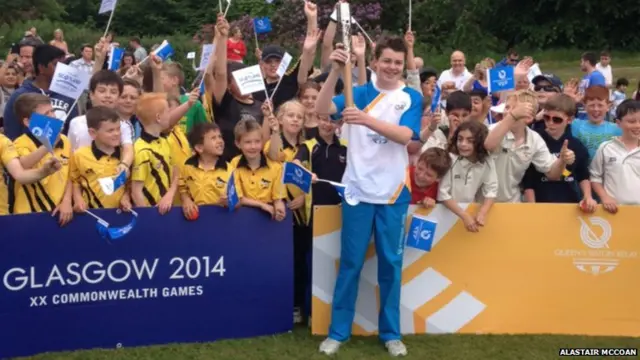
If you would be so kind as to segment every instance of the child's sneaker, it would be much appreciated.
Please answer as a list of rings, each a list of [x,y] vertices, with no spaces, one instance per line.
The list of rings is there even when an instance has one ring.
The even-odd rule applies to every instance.
[[[408,353],[406,346],[399,340],[390,340],[385,343],[385,346],[392,357],[395,357],[406,356]]]
[[[326,338],[320,345],[319,350],[322,353],[326,355],[333,355],[337,353],[342,343],[336,340],[330,338]]]
[[[297,307],[295,308],[294,309],[293,316],[293,320],[294,324],[298,324],[302,323],[303,320],[301,308]]]

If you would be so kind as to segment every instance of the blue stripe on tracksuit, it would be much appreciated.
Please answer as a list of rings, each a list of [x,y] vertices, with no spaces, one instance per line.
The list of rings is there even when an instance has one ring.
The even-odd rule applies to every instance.
[[[361,203],[356,206],[350,206],[343,202],[342,209],[341,257],[338,275],[335,287],[332,308],[332,320],[329,332],[329,337],[338,341],[345,341],[350,337],[355,313],[355,308],[361,272],[372,232],[375,236],[375,244],[378,262],[378,279],[380,294],[379,333],[380,339],[384,342],[401,339],[400,326],[400,301],[405,221],[408,209],[408,203],[390,204],[377,204]]]

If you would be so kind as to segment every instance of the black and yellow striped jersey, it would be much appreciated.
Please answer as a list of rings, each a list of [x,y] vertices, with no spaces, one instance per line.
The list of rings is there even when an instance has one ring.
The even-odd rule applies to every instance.
[[[187,138],[181,126],[175,126],[168,134],[164,135],[168,141],[171,146],[172,152],[172,157],[174,164],[178,165],[179,167],[187,161],[193,154]],[[176,195],[174,199],[174,205],[179,206],[181,205],[180,197],[180,193],[176,191]]]
[[[232,172],[232,167],[222,160],[218,160],[214,169],[205,169],[201,166],[198,156],[194,155],[186,161],[180,169],[180,180],[179,187],[181,195],[187,193],[197,205],[218,205],[221,198],[226,197],[227,184]]]
[[[271,204],[276,200],[286,199],[286,191],[282,179],[282,164],[270,160],[263,154],[261,154],[260,164],[259,168],[252,170],[249,166],[247,161],[243,154],[234,158],[230,164],[234,171],[234,175],[236,179],[236,190],[239,198],[245,197],[266,203]]]
[[[170,187],[173,170],[172,149],[168,140],[164,137],[155,137],[147,133],[143,130],[139,138],[134,145],[134,163],[132,171],[131,180],[144,183],[143,193],[149,205],[155,206],[167,192]]]
[[[114,177],[118,175],[118,166],[120,161],[121,151],[120,146],[110,155],[105,153],[96,147],[93,141],[92,145],[83,147],[75,151],[72,155],[70,165],[70,175],[72,183],[81,187],[83,198],[89,208],[118,208],[126,187],[122,186],[111,195],[107,195],[103,192],[98,179],[108,177]]]
[[[0,134],[0,215],[8,215],[9,211],[8,185],[9,175],[6,171],[6,166],[13,160],[19,156],[11,140],[2,134]]]
[[[58,174],[51,175],[39,181],[32,184],[26,185],[15,183],[14,187],[15,195],[15,199],[13,211],[16,214],[22,214],[36,212],[49,212],[53,211],[63,198],[69,178],[69,165],[71,153],[71,143],[65,135],[60,135],[60,138],[55,145],[53,150],[54,156],[60,160],[62,167]],[[19,156],[26,156],[35,151],[42,145],[40,141],[33,136],[29,131],[19,137],[14,142],[14,146]],[[39,168],[43,166],[47,160],[51,158],[51,153],[47,153],[33,168]]]

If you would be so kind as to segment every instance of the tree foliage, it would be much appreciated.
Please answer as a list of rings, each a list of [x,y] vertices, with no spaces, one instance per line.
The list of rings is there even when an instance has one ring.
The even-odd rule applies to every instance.
[[[478,50],[502,51],[511,46],[533,49],[576,47],[586,49],[610,48],[629,51],[640,50],[640,39],[633,29],[640,15],[640,3],[633,0],[610,2],[594,0],[542,0],[528,1],[504,0],[413,0],[413,29],[417,34],[419,42],[439,52],[459,47],[471,52]],[[205,39],[211,35],[211,27],[219,10],[219,0],[119,0],[111,28],[119,35],[157,36],[163,34],[187,34],[198,39]],[[96,29],[104,29],[110,14],[97,14],[101,0],[7,0],[0,15],[0,23],[11,28],[14,24],[30,20],[43,19]],[[234,0],[227,17],[240,25],[249,39],[253,37],[251,19],[256,16],[271,16],[274,32],[260,40],[289,44],[300,42],[304,34],[305,22],[301,0],[275,0],[271,5],[262,0]],[[396,33],[407,29],[409,0],[351,0],[353,17],[374,37],[382,29]],[[325,26],[336,0],[318,0],[321,27]],[[51,34],[39,33],[47,39]],[[221,0],[224,8],[227,0]]]

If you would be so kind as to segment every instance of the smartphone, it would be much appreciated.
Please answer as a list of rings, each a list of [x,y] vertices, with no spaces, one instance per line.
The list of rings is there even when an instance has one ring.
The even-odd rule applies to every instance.
[[[20,47],[18,43],[13,43],[11,46],[11,54],[19,54],[20,52]]]

